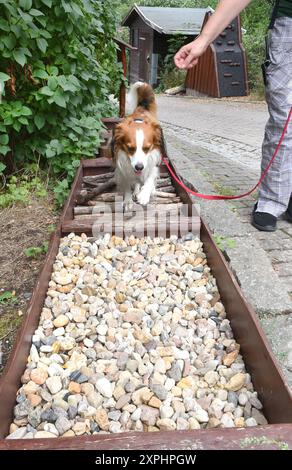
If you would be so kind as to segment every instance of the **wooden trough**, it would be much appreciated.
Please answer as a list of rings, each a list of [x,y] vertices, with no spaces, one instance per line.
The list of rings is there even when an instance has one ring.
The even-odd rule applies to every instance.
[[[240,449],[267,449],[292,448],[292,397],[289,389],[267,341],[254,311],[244,298],[237,282],[220,251],[217,247],[207,226],[193,209],[192,201],[187,193],[171,179],[165,167],[161,167],[160,188],[169,200],[167,204],[159,196],[154,203],[158,205],[159,212],[166,211],[166,206],[184,203],[188,207],[188,211],[182,215],[187,221],[186,227],[196,231],[200,230],[200,236],[203,243],[208,263],[217,282],[221,298],[226,310],[236,341],[241,345],[241,351],[247,370],[251,375],[254,386],[264,407],[264,412],[269,424],[250,428],[208,429],[192,431],[173,431],[152,433],[134,432],[127,433],[46,439],[5,440],[13,415],[16,393],[20,385],[20,379],[25,369],[30,348],[32,336],[38,325],[40,315],[50,280],[53,265],[61,237],[73,231],[77,234],[85,233],[92,237],[94,224],[99,217],[92,213],[93,207],[89,201],[90,191],[98,188],[97,184],[109,183],[112,178],[111,162],[103,158],[82,161],[58,226],[51,238],[49,248],[43,268],[35,287],[27,314],[0,382],[0,450],[30,449],[35,450],[47,449],[114,450],[128,449],[133,450],[154,450]],[[107,199],[111,202],[115,189],[114,185],[107,187]],[[99,198],[102,203],[105,193],[101,193]],[[169,227],[169,234],[178,227]],[[107,127],[111,128],[114,124],[112,120]],[[170,162],[176,175],[176,167]]]

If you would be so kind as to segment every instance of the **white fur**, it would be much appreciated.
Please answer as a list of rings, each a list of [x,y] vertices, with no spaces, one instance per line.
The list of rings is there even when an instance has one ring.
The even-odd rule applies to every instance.
[[[118,187],[124,193],[124,207],[126,211],[130,210],[133,204],[133,196],[142,205],[147,205],[152,194],[155,190],[155,184],[159,171],[158,167],[161,160],[161,154],[159,149],[154,149],[146,154],[143,150],[144,138],[145,138],[143,130],[137,126],[136,135],[136,151],[130,158],[124,151],[120,150],[117,155],[117,164],[115,174]],[[137,89],[145,84],[142,82],[137,82],[130,87],[127,94],[126,103],[126,114],[129,115],[134,113],[138,105],[138,96]],[[142,164],[144,167],[140,175],[136,174],[134,169],[137,164]]]
[[[142,82],[137,82],[134,84],[132,84],[127,94],[126,101],[126,115],[129,115],[133,113],[138,105],[138,98],[137,89],[145,83]]]
[[[134,195],[139,203],[143,205],[148,204],[151,196],[155,190],[155,183],[159,173],[158,165],[159,165],[161,158],[161,154],[159,150],[155,149],[151,151],[146,155],[142,149],[143,143],[140,139],[139,149],[137,143],[137,150],[133,156],[129,157],[124,151],[120,150],[117,156],[116,178],[117,184],[120,189],[124,194],[124,206],[126,211],[130,210],[133,204],[133,200],[132,196]],[[144,164],[144,168],[141,174],[137,175],[134,170],[134,168],[138,161]],[[141,135],[138,136],[141,140]]]

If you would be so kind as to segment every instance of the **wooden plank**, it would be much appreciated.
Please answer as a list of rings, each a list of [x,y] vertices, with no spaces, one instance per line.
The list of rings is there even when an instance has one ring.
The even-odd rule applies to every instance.
[[[40,313],[44,302],[49,282],[51,278],[52,267],[58,251],[60,238],[61,229],[60,224],[51,238],[44,264],[40,274],[35,285],[26,315],[21,328],[16,339],[15,344],[0,380],[0,438],[5,436],[8,432],[9,426],[13,419],[13,411],[17,392],[21,384],[20,379],[27,365],[27,359],[30,349],[32,336],[38,326]]]
[[[159,450],[163,451],[176,450],[186,450],[190,451],[203,450],[279,450],[292,449],[292,424],[279,424],[281,425],[260,426],[249,428],[236,428],[204,429],[192,431],[170,431],[147,433],[141,432],[137,432],[83,436],[68,438],[38,439],[6,440],[0,441],[0,450],[92,450],[96,451],[105,450],[140,450],[144,451]]]

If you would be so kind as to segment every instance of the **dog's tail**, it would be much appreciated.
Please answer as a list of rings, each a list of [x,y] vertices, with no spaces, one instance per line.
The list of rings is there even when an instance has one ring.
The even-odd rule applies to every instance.
[[[127,115],[131,114],[135,111],[137,107],[141,107],[145,109],[150,112],[154,116],[156,116],[157,107],[156,106],[155,95],[152,87],[148,84],[141,82],[137,82],[131,86],[127,95],[126,106],[126,113]]]

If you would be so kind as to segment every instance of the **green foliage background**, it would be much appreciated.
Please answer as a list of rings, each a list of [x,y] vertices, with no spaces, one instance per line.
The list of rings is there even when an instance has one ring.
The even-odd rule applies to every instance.
[[[119,4],[114,0],[97,1],[93,0],[0,0],[0,88],[4,94],[0,106],[0,172],[6,170],[12,171],[32,162],[39,162],[42,167],[48,169],[52,175],[57,175],[61,180],[55,190],[58,195],[66,192],[82,157],[93,157],[100,143],[101,118],[113,114],[108,95],[117,91],[122,69],[116,63],[116,46],[113,41],[116,31],[116,23],[115,10]],[[15,91],[11,80],[11,76],[15,82]]]

